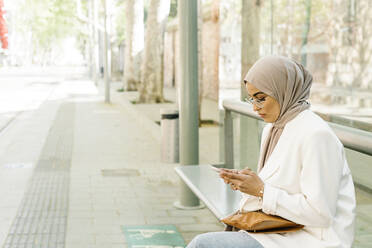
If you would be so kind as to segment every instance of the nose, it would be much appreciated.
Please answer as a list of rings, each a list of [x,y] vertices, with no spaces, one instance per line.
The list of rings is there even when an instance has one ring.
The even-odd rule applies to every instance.
[[[256,111],[260,110],[262,108],[257,107],[257,105],[255,104],[253,104],[253,110]]]

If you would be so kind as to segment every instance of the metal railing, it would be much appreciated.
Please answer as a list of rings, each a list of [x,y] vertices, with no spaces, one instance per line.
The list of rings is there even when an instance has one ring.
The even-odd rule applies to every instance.
[[[223,106],[225,110],[224,129],[224,136],[225,140],[224,144],[225,158],[225,168],[234,168],[234,152],[233,145],[234,141],[233,134],[233,125],[232,112],[233,112],[256,119],[261,120],[263,119],[255,113],[250,105],[239,100],[223,100]],[[328,122],[328,123],[345,147],[353,150],[359,152],[372,156],[372,133],[354,128],[348,127],[333,123]]]

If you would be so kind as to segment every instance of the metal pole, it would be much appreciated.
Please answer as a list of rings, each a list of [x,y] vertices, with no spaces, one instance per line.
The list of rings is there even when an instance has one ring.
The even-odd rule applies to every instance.
[[[99,66],[99,47],[98,43],[99,41],[98,34],[99,30],[98,25],[98,4],[97,0],[94,0],[92,1],[93,5],[93,18],[94,26],[93,24],[94,30],[93,44],[94,64],[94,69],[93,67],[94,73],[94,79],[95,85],[98,85],[98,81],[100,77]]]
[[[89,30],[89,72],[90,78],[93,80],[95,80],[95,73],[94,68],[95,70],[94,61],[94,28],[93,9],[93,1],[89,1],[88,4],[88,14],[89,24],[88,22]]]
[[[243,82],[245,75],[249,68],[249,47],[253,45],[251,37],[252,30],[249,25],[249,21],[253,22],[253,15],[254,11],[251,5],[251,1],[242,0],[242,9],[241,16],[242,20],[241,27],[241,82]],[[241,169],[247,166],[249,161],[248,152],[249,147],[248,146],[249,139],[248,124],[248,118],[241,115],[239,118],[239,141],[238,145],[239,149],[239,160],[240,158],[239,168]],[[240,95],[240,99],[243,100],[247,95],[245,84],[241,83]],[[226,159],[226,165],[233,166],[230,168],[234,168],[234,164],[227,164],[229,163]]]
[[[105,103],[110,103],[110,84],[109,75],[108,56],[108,41],[107,22],[107,2],[108,1],[104,0],[104,72],[105,92]]]
[[[180,68],[181,78],[179,99],[180,115],[180,164],[185,166],[190,165],[198,165],[199,161],[199,145],[198,122],[198,53],[197,24],[197,0],[180,0],[178,8],[179,12],[180,56]],[[200,208],[200,204],[199,200],[185,184],[181,180],[180,198],[179,202],[175,202],[175,206],[184,209],[191,209]]]
[[[232,114],[230,110],[225,109],[225,113],[224,130],[224,134],[225,142],[224,146],[225,150],[225,168],[228,168],[233,169],[234,167],[234,151],[233,147],[234,143],[233,121]]]
[[[224,126],[225,114],[225,110],[222,108],[221,110],[219,106],[219,163],[225,163],[225,146],[224,141],[225,143],[224,134]]]
[[[242,0],[242,12],[241,14],[242,18],[241,65],[241,81],[242,83],[245,75],[259,57],[260,17],[260,4],[256,1]],[[239,118],[240,120],[239,135],[240,141],[238,145],[239,147],[239,157],[240,159],[239,168],[243,169],[248,166],[252,169],[258,160],[259,146],[257,134],[258,132],[258,122],[240,114]],[[247,91],[245,85],[241,83],[241,101],[247,96]]]

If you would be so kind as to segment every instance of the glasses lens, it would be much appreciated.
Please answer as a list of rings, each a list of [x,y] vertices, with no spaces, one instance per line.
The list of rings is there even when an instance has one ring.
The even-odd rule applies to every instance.
[[[244,98],[244,101],[249,103],[253,105],[256,105],[256,107],[261,108],[263,107],[263,103],[260,101],[256,99],[250,98]]]

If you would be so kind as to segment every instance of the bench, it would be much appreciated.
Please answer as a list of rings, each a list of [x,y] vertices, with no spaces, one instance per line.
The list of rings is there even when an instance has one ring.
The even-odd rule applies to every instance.
[[[176,167],[175,171],[195,195],[204,202],[207,207],[211,210],[218,219],[225,217],[233,212],[237,210],[241,196],[239,192],[234,191],[220,178],[216,172],[211,169],[210,165],[186,165]],[[225,163],[222,165],[213,165],[217,167],[233,168],[234,163],[233,152],[233,125],[231,112],[235,112],[246,116],[261,120],[261,118],[249,108],[247,103],[235,100],[223,100],[223,106],[225,110],[224,131],[224,151]],[[372,154],[372,133],[357,129],[343,126],[333,123],[329,123],[332,128],[345,147],[371,156]]]
[[[205,205],[209,208],[218,219],[225,217],[233,212],[238,208],[241,197],[240,193],[231,189],[218,175],[218,173],[211,169],[211,165],[201,165],[197,166],[179,166],[175,168],[175,171],[190,189],[199,199],[203,201]]]

